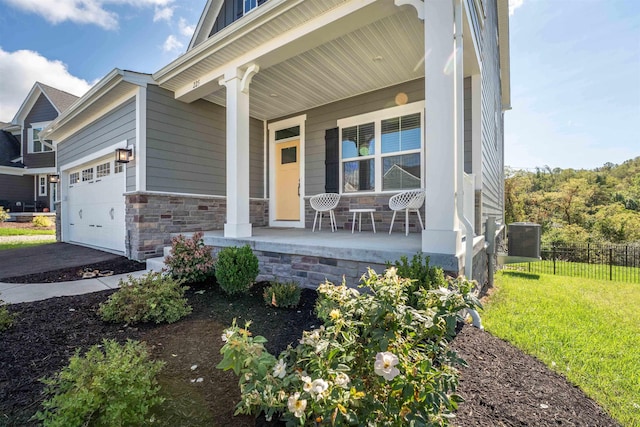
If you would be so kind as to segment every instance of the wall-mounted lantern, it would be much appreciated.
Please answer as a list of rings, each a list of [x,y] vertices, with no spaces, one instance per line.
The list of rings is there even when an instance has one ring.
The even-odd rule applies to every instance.
[[[133,158],[133,149],[121,148],[117,148],[115,152],[116,157],[115,160],[116,163],[129,163]]]

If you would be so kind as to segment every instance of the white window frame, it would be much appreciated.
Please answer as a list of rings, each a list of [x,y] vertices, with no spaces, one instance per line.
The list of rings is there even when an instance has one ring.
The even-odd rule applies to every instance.
[[[41,130],[45,128],[50,122],[39,122],[37,123],[31,123],[31,127],[27,128],[28,144],[28,153],[33,154],[37,154],[53,152],[53,147],[49,144],[45,143],[44,140],[40,139],[39,140],[41,147],[41,151],[35,151],[34,142],[34,130]],[[49,150],[44,150],[45,146],[49,148]]]
[[[424,187],[424,169],[425,165],[424,152],[424,139],[425,119],[424,115],[425,105],[425,101],[420,101],[399,106],[389,108],[346,118],[338,120],[337,124],[340,130],[339,135],[339,190],[340,194],[356,195],[377,194],[387,194],[396,193],[401,190],[383,190],[382,159],[390,156],[417,153],[420,155],[421,187]],[[383,120],[414,114],[420,113],[420,124],[421,128],[420,137],[420,150],[414,150],[402,151],[395,153],[382,153],[382,133],[381,124]],[[343,159],[342,152],[342,135],[343,129],[374,122],[375,147],[373,156],[359,157],[351,159]],[[370,158],[374,158],[375,180],[374,191],[364,191],[344,192],[343,189],[344,162],[366,160]]]
[[[254,10],[258,7],[258,0],[242,0],[243,4],[243,16]],[[252,2],[255,2],[255,5],[251,5]]]
[[[47,175],[38,175],[38,196],[41,197],[47,196],[48,192],[47,189],[48,186],[48,182]]]

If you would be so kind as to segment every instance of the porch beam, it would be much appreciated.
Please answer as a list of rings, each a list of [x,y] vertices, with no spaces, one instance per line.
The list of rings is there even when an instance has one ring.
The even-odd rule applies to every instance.
[[[250,162],[249,125],[250,118],[249,113],[249,90],[243,91],[243,76],[248,78],[246,71],[235,69],[226,73],[219,83],[226,87],[226,211],[226,222],[224,226],[224,236],[232,238],[252,236],[252,226],[250,222],[249,177]]]
[[[457,166],[457,148],[455,142],[455,77],[450,58],[454,58],[454,13],[452,1],[424,1],[425,49],[425,154],[426,200],[425,205],[426,227],[422,234],[422,252],[455,255],[461,252],[461,235],[456,210]]]

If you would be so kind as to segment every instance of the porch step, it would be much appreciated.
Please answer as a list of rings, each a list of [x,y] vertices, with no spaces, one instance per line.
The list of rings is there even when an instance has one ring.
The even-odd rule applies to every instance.
[[[164,262],[164,257],[156,257],[154,258],[150,258],[146,260],[146,264],[147,266],[146,271],[148,272],[152,271],[157,272],[162,272],[162,269],[166,267],[165,263]]]
[[[147,268],[146,271],[152,271],[161,272],[166,266],[164,261],[166,257],[170,254],[171,248],[172,247],[168,246],[163,248],[163,256],[159,257],[151,258],[146,260],[147,264]]]

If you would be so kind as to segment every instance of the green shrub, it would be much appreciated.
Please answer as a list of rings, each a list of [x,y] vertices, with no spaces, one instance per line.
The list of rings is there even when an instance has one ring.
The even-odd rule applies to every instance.
[[[7,221],[10,217],[8,208],[6,211],[5,208],[2,206],[0,206],[0,222],[2,222]]]
[[[285,308],[291,308],[296,307],[299,303],[301,295],[301,289],[297,284],[292,282],[284,283],[275,282],[263,291],[263,297],[266,304],[271,306]]]
[[[278,416],[289,425],[303,425],[436,426],[447,425],[462,398],[455,394],[458,382],[458,373],[455,366],[464,362],[448,347],[449,323],[457,321],[460,309],[478,307],[478,301],[471,295],[472,283],[462,279],[449,280],[446,287],[418,292],[416,308],[407,304],[410,297],[409,280],[396,276],[393,266],[380,276],[371,270],[363,278],[362,293],[345,285],[335,286],[328,282],[320,285],[316,309],[324,325],[312,331],[305,331],[299,345],[283,351],[277,359],[264,349],[265,337],[251,335],[246,324],[243,329],[234,324],[223,333],[222,360],[216,368],[233,371],[240,379],[241,399],[236,408],[236,414],[256,414],[263,411],[268,418]]]
[[[189,314],[192,310],[184,296],[185,291],[189,288],[181,286],[182,282],[169,276],[165,276],[157,272],[150,272],[136,280],[129,274],[128,281],[120,280],[120,289],[110,296],[108,300],[100,305],[99,313],[105,321],[132,323],[152,321],[156,323],[166,322],[172,323]]]
[[[42,380],[46,386],[44,392],[48,396],[42,405],[45,410],[37,412],[34,418],[43,422],[44,427],[93,426],[117,427],[145,424],[147,414],[152,406],[162,403],[165,400],[157,395],[159,389],[156,378],[164,363],[150,360],[145,345],[139,342],[129,340],[122,346],[113,340],[103,340],[102,345],[93,345],[83,357],[78,350],[69,360],[69,364],[51,378]]]
[[[53,223],[52,222],[48,217],[44,216],[36,216],[32,221],[32,222],[35,227],[39,227],[46,228],[52,227]]]
[[[420,253],[416,253],[409,264],[407,256],[402,256],[400,260],[395,262],[395,267],[397,271],[397,275],[407,279],[411,279],[411,282],[407,282],[409,299],[409,305],[415,306],[417,301],[414,295],[419,289],[437,289],[441,287],[446,286],[446,282],[442,268],[429,266],[430,258]],[[391,263],[387,263],[387,268],[391,267]]]
[[[254,283],[259,273],[259,265],[258,260],[249,246],[246,245],[242,247],[228,247],[223,249],[219,252],[215,270],[216,279],[221,288],[229,295],[240,293],[246,293]]]
[[[170,255],[165,258],[165,262],[172,276],[188,283],[202,282],[208,279],[213,275],[214,263],[214,259],[211,251],[211,247],[205,245],[202,239],[203,233],[197,232],[190,238],[180,235],[172,238],[172,245]]]
[[[0,300],[0,332],[1,332],[11,327],[15,316],[9,312],[7,308],[4,304],[4,301]]]

